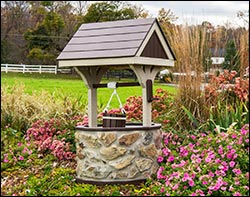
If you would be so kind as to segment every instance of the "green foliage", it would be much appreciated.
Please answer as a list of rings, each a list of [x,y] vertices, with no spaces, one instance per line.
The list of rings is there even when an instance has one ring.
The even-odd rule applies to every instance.
[[[236,103],[232,104],[227,104],[227,103],[224,105],[220,103],[220,100],[216,108],[211,107],[210,112],[210,117],[208,121],[205,126],[207,130],[219,132],[220,130],[224,130],[224,131],[232,125],[234,126],[234,128],[240,129],[243,125],[248,124],[249,124],[249,110],[247,106],[247,103],[242,101],[237,101]]]
[[[236,48],[235,43],[233,40],[229,40],[227,43],[225,51],[225,59],[222,65],[223,67],[223,69],[228,69],[229,71],[234,70],[239,71],[240,65],[240,59]]]
[[[17,167],[21,168],[25,168],[31,165],[31,159],[33,156],[35,151],[32,143],[27,144],[21,131],[15,130],[9,127],[8,128],[2,129],[1,130],[1,171],[11,171]]]
[[[122,8],[119,7],[119,3],[114,1],[115,2],[99,2],[91,4],[89,8],[88,9],[87,14],[84,16],[83,21],[85,23],[96,22],[113,21],[118,20],[131,19],[135,18],[135,14],[132,8],[128,7]]]
[[[27,57],[30,59],[31,63],[37,63],[41,62],[44,64],[55,63],[55,59],[58,54],[59,54],[60,46],[58,42],[60,41],[59,37],[63,30],[65,26],[65,24],[61,16],[52,9],[53,7],[53,1],[48,1],[50,2],[42,2],[43,7],[44,6],[51,7],[51,8],[49,12],[45,12],[45,16],[42,22],[37,24],[35,28],[27,30],[24,34],[24,37],[28,44],[29,51]]]
[[[52,41],[46,28],[44,25],[40,25],[40,24],[33,29],[29,29],[25,32],[24,37],[28,42],[28,46],[29,50],[34,49],[32,48],[37,48],[44,49],[48,48],[50,44]]]
[[[62,17],[58,14],[54,12],[49,12],[46,16],[43,23],[46,29],[50,36],[51,35],[60,35],[60,34],[62,31],[65,25],[62,19]]]

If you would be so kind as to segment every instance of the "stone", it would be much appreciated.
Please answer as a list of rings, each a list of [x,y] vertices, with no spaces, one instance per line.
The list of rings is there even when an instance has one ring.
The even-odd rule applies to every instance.
[[[145,134],[143,138],[143,142],[141,142],[145,145],[149,145],[152,141],[153,137],[153,132],[151,131],[145,131]]]
[[[128,176],[128,172],[126,171],[116,171],[118,172],[113,172],[110,177],[110,178],[115,179],[126,179]]]
[[[97,138],[89,135],[81,134],[80,137],[80,141],[85,145],[83,146],[88,146],[90,148],[94,148],[96,149],[101,147],[101,145]]]
[[[161,149],[163,146],[162,142],[163,136],[162,135],[162,131],[163,130],[159,129],[158,130],[154,132],[154,138],[153,136],[154,140],[154,143],[157,149]]]
[[[102,133],[100,137],[101,142],[106,146],[110,146],[117,138],[116,134],[114,133]]]
[[[149,146],[141,146],[139,147],[139,151],[140,155],[144,157],[157,158],[157,150],[154,144],[150,144]]]
[[[144,158],[140,158],[142,159],[138,159],[135,161],[136,165],[140,172],[142,172],[149,169],[152,165],[152,160]]]
[[[129,166],[129,171],[128,178],[130,178],[131,179],[136,177],[139,172],[139,171],[133,164],[130,168]]]
[[[111,172],[111,167],[108,166],[101,162],[97,163],[95,163],[87,164],[82,162],[81,164],[79,161],[77,168],[77,175],[82,178],[86,178],[86,177],[90,178],[99,179],[103,179],[107,177]]]
[[[117,161],[113,161],[109,162],[109,166],[110,165],[119,170],[125,168],[131,164],[133,159],[135,158],[135,155],[131,155],[129,156],[124,158]]]
[[[112,160],[116,158],[125,154],[127,150],[125,148],[114,146],[110,147],[106,147],[108,148],[103,147],[100,149],[100,153],[104,158],[108,160]]]
[[[153,174],[156,174],[159,168],[159,164],[156,162],[155,161],[151,168],[151,172],[149,173]]]
[[[85,157],[82,153],[78,153],[77,156],[79,159],[84,159]]]
[[[124,145],[128,146],[132,144],[137,141],[137,140],[140,136],[141,135],[137,132],[138,133],[133,133],[124,135],[119,138],[119,143],[120,145]]]

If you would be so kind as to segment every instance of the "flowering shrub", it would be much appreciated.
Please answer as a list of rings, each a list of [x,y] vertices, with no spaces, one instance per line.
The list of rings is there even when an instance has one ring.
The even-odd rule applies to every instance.
[[[173,104],[173,100],[170,94],[166,91],[160,88],[158,88],[157,90],[156,88],[156,93],[153,98],[157,98],[157,100],[153,100],[152,105],[152,120],[156,122],[162,123],[162,125],[164,128],[171,123],[171,122],[173,118],[170,114],[172,109]],[[124,105],[124,109],[126,110],[127,120],[130,121],[142,121],[142,116],[143,112],[142,105],[142,98],[141,96],[135,97],[137,96],[130,96]]]
[[[238,72],[234,71],[229,72],[228,70],[224,70],[223,74],[222,72],[218,77],[212,75],[208,85],[206,86],[205,87],[205,97],[210,100],[214,101],[218,97],[223,95],[226,98],[233,99],[237,98],[241,100],[242,101],[247,101],[249,100],[248,95],[249,97],[249,80],[247,79],[242,79],[239,77],[235,78]]]
[[[26,140],[30,140],[34,142],[37,147],[39,152],[44,153],[48,152],[52,154],[60,160],[67,159],[73,159],[75,155],[74,152],[75,152],[74,143],[74,134],[72,131],[64,129],[60,129],[61,126],[62,128],[61,121],[58,119],[52,119],[48,121],[45,121],[39,120],[34,123],[31,128],[28,129],[26,135]]]
[[[222,132],[218,134],[208,133],[210,134],[200,133],[197,135],[190,135],[182,139],[177,135],[174,135],[170,133],[164,133],[164,146],[162,150],[162,154],[157,158],[160,165],[157,174],[157,178],[162,185],[159,186],[162,195],[187,196],[204,196],[208,195],[225,196],[234,196],[249,195],[249,124],[245,124],[239,131],[231,127],[226,132]]]

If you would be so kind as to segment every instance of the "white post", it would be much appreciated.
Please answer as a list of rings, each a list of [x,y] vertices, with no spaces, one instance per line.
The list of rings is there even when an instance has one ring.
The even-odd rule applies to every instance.
[[[6,73],[8,73],[8,64],[6,64]]]
[[[23,73],[25,73],[25,65],[23,65]]]
[[[101,80],[102,76],[107,70],[107,68],[106,67],[102,67],[92,66],[90,67],[74,67],[74,68],[76,71],[81,77],[88,89],[88,123],[89,127],[97,127],[97,89],[93,88],[93,84],[98,84]]]
[[[97,127],[97,89],[89,88],[88,89],[88,121],[89,127]]]
[[[152,112],[151,114],[152,107],[151,102],[148,102],[147,99],[147,95],[146,82],[149,78],[153,82],[156,75],[162,68],[159,66],[151,66],[147,65],[143,66],[137,65],[130,65],[130,67],[135,73],[141,86],[142,86],[143,107],[143,126],[151,126],[152,122]]]
[[[55,66],[55,74],[57,74],[57,66]]]
[[[42,66],[40,64],[39,71],[40,75],[42,71]]]

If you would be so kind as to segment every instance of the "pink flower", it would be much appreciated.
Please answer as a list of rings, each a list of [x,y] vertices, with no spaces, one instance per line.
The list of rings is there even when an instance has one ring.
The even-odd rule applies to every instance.
[[[229,165],[232,169],[234,167],[235,163],[236,162],[232,161],[230,163],[229,161]]]
[[[234,139],[238,137],[237,136],[236,134],[232,134],[232,136],[230,136]]]
[[[179,185],[180,184],[177,184],[173,186],[172,189],[174,190],[178,189]]]
[[[241,130],[241,134],[244,135],[246,135],[249,131],[249,124],[247,124],[243,126]],[[245,128],[246,126],[246,130]],[[248,127],[248,128],[247,129],[247,127]]]
[[[236,159],[238,155],[239,154],[234,154],[232,159]]]
[[[3,162],[6,163],[8,163],[10,161],[6,158],[4,158]]]
[[[158,156],[157,161],[159,162],[161,162],[165,159],[161,156]]]
[[[171,151],[167,148],[164,148],[162,151],[165,156],[168,156]]]
[[[163,186],[160,190],[160,191],[162,194],[165,190]]]
[[[22,144],[21,142],[18,142],[18,145],[19,147],[23,145]]]
[[[206,157],[205,161],[208,163],[211,162],[211,158],[210,157]]]
[[[191,178],[188,183],[189,183],[189,187],[190,185],[191,187],[195,185],[193,180]]]
[[[209,183],[206,181],[202,181],[203,186],[204,185],[207,185]]]
[[[239,169],[233,169],[232,171],[237,175],[241,174],[241,170]]]
[[[230,160],[233,156],[233,154],[229,153],[227,155],[228,160],[229,158]]]
[[[236,192],[232,195],[235,196],[243,196],[238,192]]]
[[[215,161],[217,164],[221,162],[222,161],[218,158],[216,159],[215,160]]]
[[[219,149],[218,152],[219,154],[223,154],[223,149]]]
[[[237,151],[235,149],[231,149],[230,153],[233,154]]]
[[[210,177],[214,177],[214,173],[210,171],[208,174]]]
[[[19,156],[19,160],[23,161],[24,159],[24,157],[23,156]]]
[[[174,160],[174,156],[172,155],[168,157],[170,158],[167,159],[168,162],[173,162]]]
[[[201,158],[197,158],[196,161],[198,164],[201,163],[202,159]]]
[[[227,188],[225,187],[221,187],[221,190],[225,191]]]

